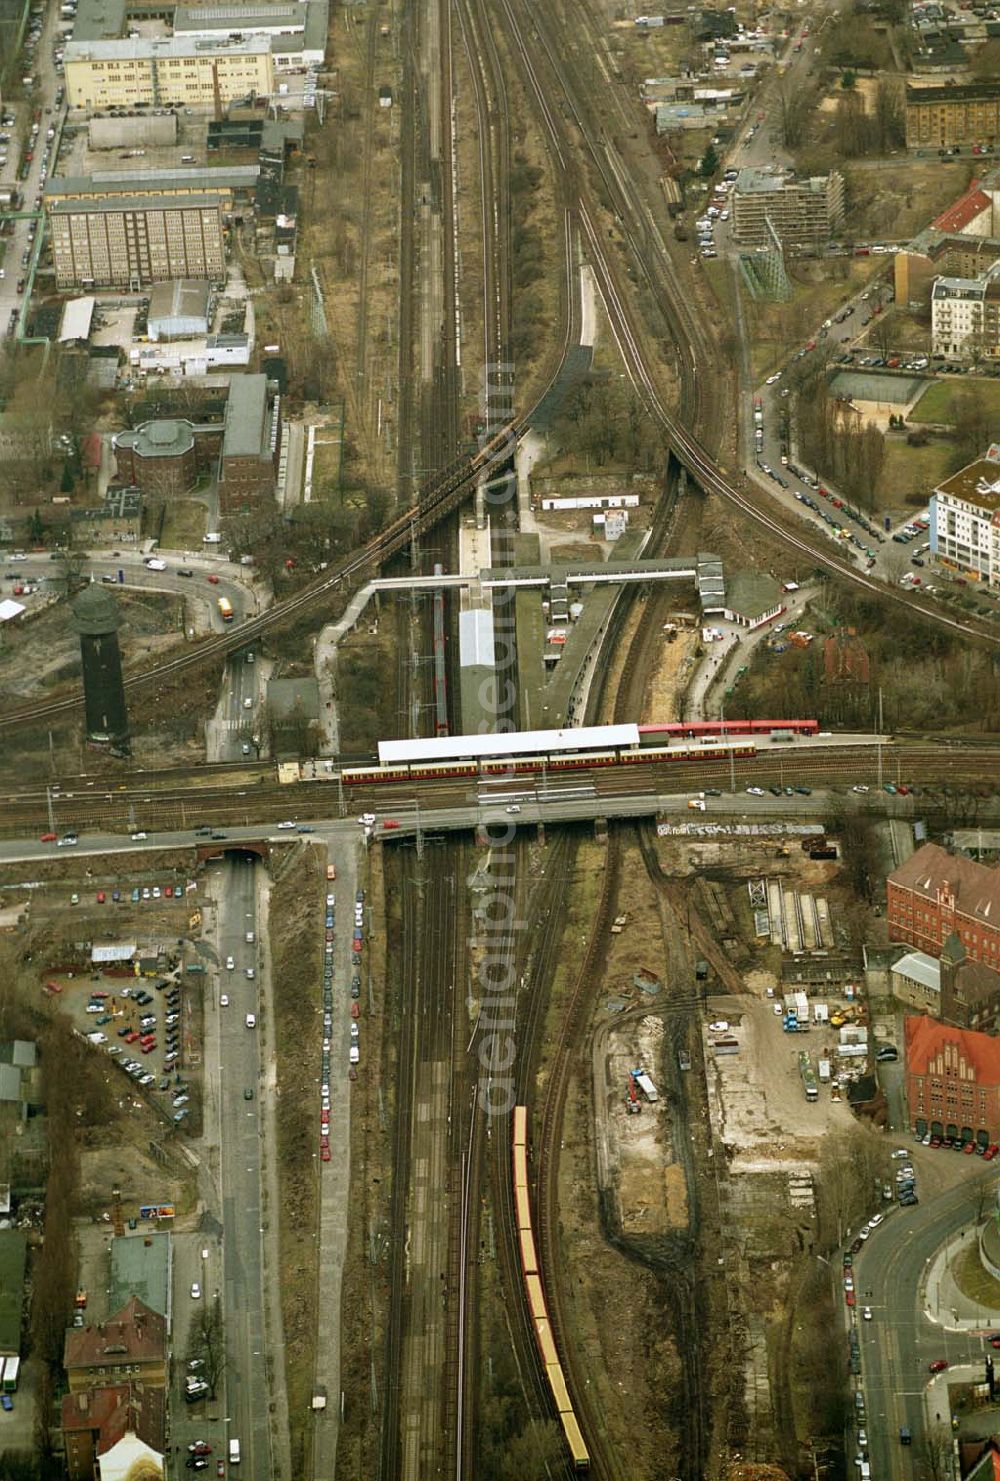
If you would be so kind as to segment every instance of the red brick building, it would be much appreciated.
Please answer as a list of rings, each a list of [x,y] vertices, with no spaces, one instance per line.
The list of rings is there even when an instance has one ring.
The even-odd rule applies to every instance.
[[[218,486],[220,509],[223,514],[244,512],[261,503],[273,499],[281,435],[280,398],[271,392],[264,374],[245,374],[231,376],[219,462]]]
[[[979,1140],[984,1143],[1000,1142],[1000,1039],[979,1032],[946,1026],[927,1016],[910,1016],[905,1019],[906,1091],[910,1122],[919,1133]]]
[[[126,1384],[67,1393],[62,1397],[61,1416],[68,1481],[94,1481],[99,1459],[124,1442],[132,1440],[132,1447],[145,1459],[157,1458],[161,1462],[158,1473],[150,1467],[136,1474],[162,1474],[162,1461],[165,1453],[166,1407],[164,1390]]]
[[[890,939],[906,942],[931,955],[940,956],[944,940],[956,932],[970,962],[980,962],[1000,971],[1000,871],[951,854],[936,844],[926,844],[887,878],[887,919]]]

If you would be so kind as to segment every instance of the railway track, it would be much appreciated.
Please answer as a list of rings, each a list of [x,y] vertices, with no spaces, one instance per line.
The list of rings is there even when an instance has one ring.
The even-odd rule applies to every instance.
[[[541,1107],[536,1152],[536,1191],[535,1208],[539,1258],[556,1345],[591,1458],[591,1469],[597,1477],[610,1478],[624,1474],[621,1463],[625,1459],[614,1454],[599,1414],[594,1411],[588,1374],[578,1346],[568,1335],[572,1330],[562,1273],[565,1265],[559,1237],[559,1172],[563,1117],[570,1077],[589,1017],[591,990],[611,921],[618,888],[620,859],[617,836],[609,837],[608,856],[599,900],[594,913],[586,953],[574,980],[548,1064],[548,1075]]]
[[[53,825],[53,831],[178,832],[199,826],[280,822],[291,814],[300,822],[348,816],[371,807],[385,814],[412,812],[415,790],[412,785],[340,789],[332,780],[301,782],[289,787],[264,778],[254,787],[207,787],[195,793],[182,787],[165,792],[101,791],[52,798],[51,816],[43,793],[8,802],[0,815],[0,837],[34,836]],[[727,762],[701,759],[658,766],[637,764],[572,773],[577,782],[593,781],[597,801],[648,792],[652,797],[716,787],[730,794],[751,785],[839,786],[914,783],[922,787],[954,784],[965,796],[989,795],[996,762],[996,749],[919,744],[882,747],[881,767],[875,746],[817,748],[771,752]],[[477,794],[473,780],[426,782],[418,788],[426,831],[433,832],[434,807],[471,806]],[[916,800],[920,812],[941,807],[942,798]],[[539,778],[526,777],[517,784],[524,790],[535,786]]]

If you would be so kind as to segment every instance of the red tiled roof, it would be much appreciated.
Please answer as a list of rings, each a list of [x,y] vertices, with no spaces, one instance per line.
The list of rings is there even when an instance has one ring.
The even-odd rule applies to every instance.
[[[64,1431],[100,1429],[108,1420],[118,1405],[128,1397],[129,1384],[98,1388],[65,1394],[62,1399],[61,1412],[62,1427]]]
[[[166,1361],[166,1323],[164,1317],[133,1296],[123,1308],[102,1324],[69,1329],[66,1334],[64,1349],[64,1367],[68,1370],[96,1367],[111,1367],[135,1362]]]
[[[939,845],[925,844],[887,878],[889,883],[912,891],[931,901],[935,901],[939,890],[947,882],[955,894],[957,908],[960,913],[1000,929],[1000,870],[982,865],[961,855],[953,855]]]
[[[964,194],[941,214],[932,224],[936,228],[943,231],[962,231],[985,209],[991,205],[991,198],[980,188],[978,180],[974,180]]]
[[[946,1026],[925,1015],[906,1016],[904,1027],[906,1048],[906,1064],[908,1073],[922,1076],[927,1074],[930,1063],[945,1045],[957,1045],[961,1055],[974,1071],[977,1084],[983,1087],[1000,1086],[1000,1039],[983,1033]]]
[[[163,1390],[126,1384],[95,1388],[67,1394],[62,1398],[61,1413],[63,1432],[97,1431],[96,1454],[103,1454],[119,1442],[128,1433],[132,1433],[158,1453],[163,1453],[165,1446],[165,1395]]]
[[[85,436],[82,440],[82,460],[85,467],[95,469],[99,468],[101,463],[102,441],[100,434],[92,433]]]

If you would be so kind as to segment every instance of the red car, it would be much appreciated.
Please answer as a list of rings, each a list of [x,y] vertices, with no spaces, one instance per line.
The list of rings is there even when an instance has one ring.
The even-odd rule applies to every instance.
[[[382,824],[383,830],[391,830],[398,829],[400,825],[398,821],[394,819],[385,819]]]
[[[967,1141],[962,1148],[965,1155],[973,1155],[975,1151],[976,1145],[973,1141]]]
[[[321,1125],[323,1129],[321,1135],[328,1135],[328,1130],[330,1119],[330,1111],[324,1108],[321,1112]]]
[[[360,1010],[358,1002],[352,1002],[351,1007],[351,1014],[352,1018],[359,1018],[360,1014]]]
[[[152,1053],[156,1048],[156,1044],[155,1040],[153,1042],[140,1045],[141,1051],[144,1054]]]
[[[164,889],[164,898],[173,898],[173,887],[168,885]]]
[[[211,584],[215,585],[219,584],[219,577],[214,574],[209,574],[207,577],[207,581]]]
[[[137,1031],[134,1030],[125,1036],[124,1042],[131,1044],[137,1042],[138,1042],[140,1036]]]
[[[996,1157],[999,1149],[998,1144],[990,1144],[984,1153],[984,1160],[989,1161],[993,1160]]]
[[[850,1308],[854,1308],[856,1299],[855,1294],[852,1290],[845,1292],[845,1303]]]
[[[52,832],[48,832],[40,836],[40,841],[44,843],[49,843],[57,841],[58,834]]]
[[[98,891],[96,897],[96,902],[99,904],[104,904],[106,901],[106,895],[104,891]]]
[[[91,992],[90,996],[92,1000],[106,1000],[110,995],[108,991],[102,989],[98,989]]]
[[[995,1349],[1000,1349],[1000,1334],[990,1337],[990,1345]]]
[[[933,1374],[936,1374],[947,1370],[949,1366],[948,1360],[940,1358],[930,1363],[928,1371]]]
[[[328,1144],[321,1147],[321,1160],[328,1163],[331,1159],[331,1151]]]

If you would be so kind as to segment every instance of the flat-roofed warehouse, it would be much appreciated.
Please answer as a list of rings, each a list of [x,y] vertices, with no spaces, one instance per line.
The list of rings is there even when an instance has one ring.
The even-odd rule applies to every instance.
[[[152,286],[147,317],[147,335],[152,341],[170,340],[205,336],[210,328],[211,286],[206,280],[183,279],[156,283]]]
[[[206,195],[217,197],[225,210],[232,210],[238,200],[252,201],[261,173],[260,165],[250,164],[225,166],[215,164],[205,167],[182,167],[152,171],[130,169],[94,171],[87,176],[52,176],[42,192],[46,208],[64,201],[80,201],[89,204],[95,201],[137,197],[200,197]]]

